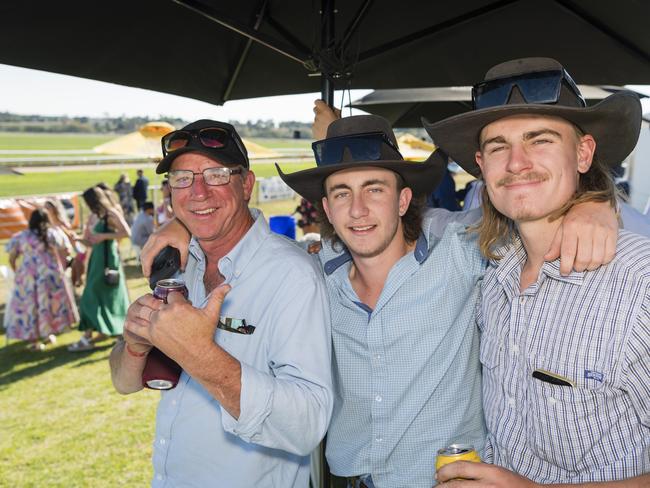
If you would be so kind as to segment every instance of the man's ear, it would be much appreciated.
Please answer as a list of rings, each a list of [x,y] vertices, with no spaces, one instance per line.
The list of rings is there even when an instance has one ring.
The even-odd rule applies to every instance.
[[[482,155],[481,151],[476,151],[475,156],[475,160],[481,170],[482,173],[483,171],[483,166]]]
[[[322,203],[323,209],[326,215],[329,222],[331,223],[330,212],[328,204],[328,200],[326,196],[324,196],[321,201]]]
[[[243,178],[243,187],[245,200],[248,201],[250,200],[254,187],[255,181],[256,180],[254,172],[250,170],[248,170]]]
[[[408,209],[413,195],[411,187],[405,187],[400,191],[399,200],[399,215],[400,217],[404,216]]]
[[[578,172],[582,174],[586,173],[590,169],[596,149],[596,141],[590,134],[586,134],[579,139],[577,147],[577,154]]]

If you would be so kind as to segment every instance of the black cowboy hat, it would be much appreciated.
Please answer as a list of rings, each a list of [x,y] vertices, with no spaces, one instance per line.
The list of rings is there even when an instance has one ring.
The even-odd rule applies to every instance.
[[[309,201],[318,202],[325,196],[324,185],[326,178],[333,173],[350,168],[377,167],[391,170],[399,174],[416,195],[426,195],[435,189],[441,180],[447,164],[447,156],[439,150],[434,151],[425,162],[413,162],[404,160],[397,148],[397,141],[388,121],[382,117],[372,115],[349,116],[335,121],[329,125],[326,139],[314,142],[314,149],[317,156],[317,167],[288,174],[284,174],[276,162],[277,171],[285,183]],[[373,158],[355,156],[354,146],[368,144],[375,141],[376,151]],[[333,158],[331,153],[335,145],[339,149]],[[318,157],[319,151],[322,155],[329,153],[329,157]]]
[[[596,157],[605,165],[612,167],[623,161],[635,147],[639,136],[641,120],[641,105],[637,95],[633,92],[619,91],[593,106],[586,107],[583,98],[574,82],[559,62],[549,58],[522,58],[496,65],[487,72],[483,81],[473,88],[473,98],[476,106],[483,89],[492,100],[472,111],[432,123],[423,118],[423,125],[435,143],[446,151],[453,160],[469,173],[475,176],[480,176],[480,169],[475,160],[475,154],[479,149],[480,132],[485,126],[499,119],[513,115],[535,115],[560,117],[576,125],[586,134],[591,134],[597,142]],[[556,87],[553,99],[539,101],[540,85],[546,90]],[[532,96],[527,94],[527,87],[538,91]]]

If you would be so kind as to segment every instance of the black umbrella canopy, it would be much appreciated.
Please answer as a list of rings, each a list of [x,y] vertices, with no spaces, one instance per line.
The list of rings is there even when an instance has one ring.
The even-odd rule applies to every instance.
[[[106,2],[71,0],[56,2],[25,0],[0,4],[3,27],[0,31],[0,63],[34,68],[170,93],[218,104],[235,99],[319,91],[321,72],[326,72],[339,88],[393,88],[468,85],[481,78],[490,66],[508,59],[531,56],[556,57],[580,82],[595,84],[650,84],[650,37],[647,33],[650,3],[636,0],[456,0],[452,1],[384,0],[316,0],[114,0]],[[332,12],[332,24],[320,15],[320,11]]]
[[[472,110],[471,87],[467,86],[459,87],[453,87],[376,90],[350,104],[351,107],[373,114],[383,116],[396,128],[422,128],[421,118],[426,117],[429,121],[433,122],[465,112]],[[614,92],[626,89],[618,86],[601,86],[579,85],[579,89],[589,105],[597,103]],[[645,94],[637,93],[640,98],[646,98]]]

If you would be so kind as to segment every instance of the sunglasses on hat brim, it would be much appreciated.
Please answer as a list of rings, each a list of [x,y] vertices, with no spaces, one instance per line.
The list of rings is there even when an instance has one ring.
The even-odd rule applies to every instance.
[[[586,103],[574,81],[564,69],[558,69],[524,74],[506,77],[482,82],[474,86],[472,90],[472,101],[475,110],[483,109],[507,104],[514,87],[517,87],[527,104],[550,104],[559,102],[563,82],[572,91],[581,107],[585,107]]]
[[[171,132],[162,137],[161,141],[163,156],[166,157],[169,153],[182,148],[190,146],[202,147],[217,150],[226,148],[230,141],[234,141],[235,144],[244,161],[247,161],[246,152],[238,138],[228,128],[214,127],[209,127],[196,130],[179,130]]]
[[[354,161],[377,161],[382,159],[382,145],[388,146],[395,154],[394,159],[403,159],[399,150],[393,142],[382,132],[367,133],[333,137],[314,142],[312,146],[317,165],[321,166],[325,165],[338,164],[343,162],[346,149]]]

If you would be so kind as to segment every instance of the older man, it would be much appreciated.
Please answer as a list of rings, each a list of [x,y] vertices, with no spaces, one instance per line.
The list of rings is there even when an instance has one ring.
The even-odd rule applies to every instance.
[[[546,58],[527,58],[502,63],[489,70],[484,81],[473,88],[475,111],[425,126],[435,142],[469,173],[482,175],[485,183],[483,220],[479,228],[480,251],[491,260],[483,282],[477,321],[482,332],[483,400],[488,430],[488,451],[497,466],[460,462],[441,468],[437,478],[451,488],[483,486],[504,487],[544,484],[631,487],[650,487],[650,451],[650,239],[623,231],[619,234],[614,261],[596,270],[561,276],[558,261],[545,262],[543,256],[566,211],[580,201],[615,201],[615,192],[608,168],[621,162],[634,148],[639,132],[641,113],[639,99],[631,93],[617,93],[589,109],[571,77],[557,61]]]
[[[125,341],[117,344],[111,354],[112,379],[118,392],[129,393],[142,389],[142,373],[152,345],[177,362],[184,369],[177,387],[163,393],[158,409],[153,459],[154,471],[153,486],[308,487],[309,470],[308,455],[325,434],[332,408],[329,314],[325,287],[319,270],[304,252],[270,230],[261,212],[247,207],[255,182],[244,145],[232,125],[203,119],[163,137],[163,158],[156,169],[159,174],[168,172],[175,215],[191,234],[188,264],[182,277],[188,285],[190,303],[177,293],[170,294],[166,305],[149,295],[140,298],[130,307],[125,328]]]

